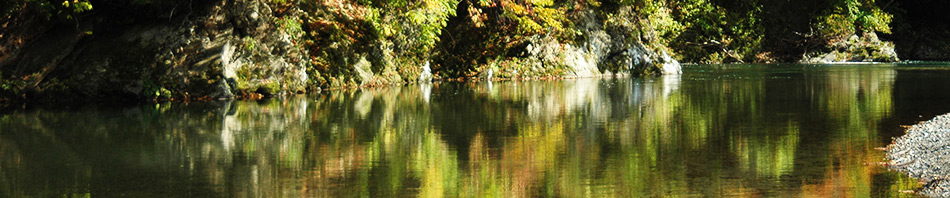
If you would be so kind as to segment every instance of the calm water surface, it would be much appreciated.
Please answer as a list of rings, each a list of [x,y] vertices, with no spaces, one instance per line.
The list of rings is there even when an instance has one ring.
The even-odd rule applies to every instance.
[[[823,66],[801,65],[715,65],[687,67],[681,76],[455,84],[449,83],[330,92],[302,97],[257,102],[167,103],[127,107],[30,108],[0,114],[0,197],[83,197],[87,196],[176,197],[438,197],[665,197],[672,196],[749,197],[912,197],[900,191],[916,189],[917,182],[875,164],[883,161],[884,152],[876,150],[903,133],[900,125],[909,125],[950,111],[950,67],[893,65]]]

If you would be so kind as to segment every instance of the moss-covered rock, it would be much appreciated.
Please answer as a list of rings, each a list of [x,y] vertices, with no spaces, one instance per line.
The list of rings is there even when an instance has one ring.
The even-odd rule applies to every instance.
[[[679,65],[668,56],[664,60],[661,54],[668,54],[664,44],[656,36],[639,34],[654,29],[638,24],[641,18],[633,13],[633,6],[629,5],[604,6],[597,3],[571,2],[546,4],[519,4],[500,2],[463,1],[460,5],[458,15],[450,20],[434,58],[436,74],[445,76],[518,78],[571,76],[575,77],[594,76],[608,74],[628,74],[659,73],[663,65],[667,65],[669,73],[677,73]],[[521,9],[558,10],[562,14],[548,16],[540,13],[520,13]],[[497,7],[493,5],[509,5],[514,8]]]
[[[829,52],[814,52],[803,57],[802,62],[807,63],[823,63],[846,62],[895,62],[899,60],[894,48],[894,44],[890,42],[885,42],[880,40],[875,33],[867,33],[863,36],[853,35],[843,40],[835,42]]]

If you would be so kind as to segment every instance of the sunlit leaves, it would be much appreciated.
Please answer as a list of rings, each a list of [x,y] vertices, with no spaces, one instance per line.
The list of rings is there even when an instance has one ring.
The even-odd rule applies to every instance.
[[[85,1],[73,0],[72,2],[68,1],[63,1],[62,6],[67,9],[73,11],[71,12],[80,13],[86,11],[92,10],[92,4],[87,1]]]
[[[890,33],[890,25],[893,15],[884,12],[881,8],[877,7],[874,0],[841,0],[833,4],[835,7],[829,11],[829,14],[819,17],[820,22],[816,25],[821,32],[826,36],[841,37],[860,32],[877,32]]]
[[[21,12],[25,11],[34,12],[44,15],[48,19],[73,19],[78,14],[93,10],[93,4],[88,0],[9,0],[0,2],[0,14],[4,14],[0,19],[0,23],[8,17],[17,16],[16,12]]]
[[[410,35],[415,34],[414,37],[408,38],[407,45],[414,46],[417,53],[424,53],[429,51],[439,39],[441,33],[441,29],[447,24],[448,18],[455,15],[455,7],[457,2],[449,0],[430,0],[426,1],[422,1],[416,5],[403,15],[410,22],[407,24],[402,24],[397,28]]]
[[[546,34],[569,36],[563,35],[568,27],[569,21],[565,13],[567,8],[573,5],[556,6],[554,2],[550,0],[532,0],[524,2],[523,4],[516,1],[501,0],[496,3],[501,5],[504,12],[503,16],[513,19],[517,22],[517,29],[518,33],[523,35]]]
[[[323,86],[333,86],[350,78],[353,72],[350,66],[359,60],[364,59],[370,62],[372,75],[380,75],[387,81],[400,81],[400,75],[409,76],[400,72],[419,70],[415,66],[420,64],[429,56],[449,18],[455,15],[457,0],[428,0],[418,1],[396,0],[372,1],[366,0],[350,1],[326,0],[324,1],[307,1],[301,2],[308,15],[304,21],[307,25],[308,36],[305,40],[310,50],[311,61],[319,73],[317,79],[329,79],[329,84],[319,84]]]
[[[750,3],[747,7],[753,8],[749,10],[728,10],[711,2],[705,0],[677,1],[673,16],[682,24],[683,32],[667,36],[677,36],[672,40],[672,45],[684,60],[696,62],[738,62],[751,61],[752,56],[760,47],[760,42],[764,33],[764,27],[760,24],[761,18],[761,4]]]

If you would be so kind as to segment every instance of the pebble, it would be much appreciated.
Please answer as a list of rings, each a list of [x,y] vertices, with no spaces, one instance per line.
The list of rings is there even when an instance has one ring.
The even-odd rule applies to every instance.
[[[910,127],[905,135],[898,138],[890,145],[886,149],[887,156],[891,169],[905,173],[925,183],[924,187],[918,190],[918,194],[930,197],[950,197],[950,178],[950,114],[945,114],[936,117],[931,120],[914,125]]]

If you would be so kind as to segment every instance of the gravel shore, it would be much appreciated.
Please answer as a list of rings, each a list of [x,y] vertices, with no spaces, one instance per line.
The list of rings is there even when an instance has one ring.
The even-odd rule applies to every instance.
[[[935,117],[931,120],[918,124],[912,126],[905,135],[898,138],[890,145],[888,146],[887,153],[890,168],[907,174],[926,183],[918,192],[922,195],[930,197],[950,197],[950,154],[950,114],[946,114]]]

